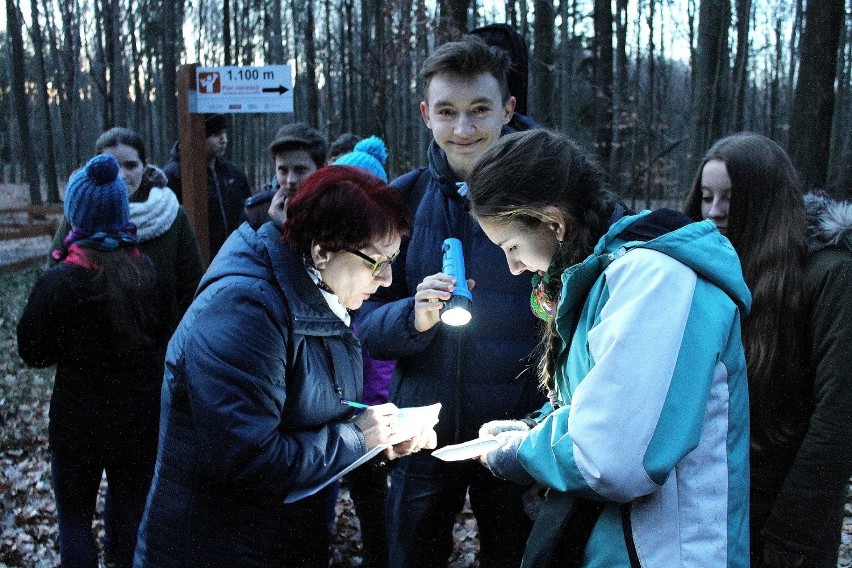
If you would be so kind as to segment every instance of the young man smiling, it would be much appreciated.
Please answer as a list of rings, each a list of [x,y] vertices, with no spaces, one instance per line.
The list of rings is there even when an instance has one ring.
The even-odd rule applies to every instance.
[[[513,115],[515,100],[508,92],[509,55],[473,36],[440,46],[424,63],[425,99],[420,106],[422,118],[434,137],[428,151],[429,165],[398,178],[391,184],[401,192],[414,216],[412,237],[393,267],[393,283],[387,303],[369,302],[359,315],[359,335],[365,348],[375,357],[398,360],[390,397],[399,407],[443,403],[437,430],[439,447],[476,438],[480,426],[489,420],[519,418],[539,407],[543,401],[528,358],[535,345],[536,327],[529,303],[529,279],[506,274],[503,251],[491,243],[467,212],[465,197],[459,194],[458,183],[465,181],[477,158],[499,139]],[[494,477],[476,461],[443,462],[426,454],[402,458],[393,470],[388,507],[390,565],[396,567],[444,567],[452,550],[452,527],[468,492],[479,529],[481,568],[518,566],[531,524],[522,507],[523,487]],[[468,277],[476,281],[471,322],[461,328],[449,327],[439,321],[440,310],[456,283],[442,271],[442,240],[451,237],[461,239]]]

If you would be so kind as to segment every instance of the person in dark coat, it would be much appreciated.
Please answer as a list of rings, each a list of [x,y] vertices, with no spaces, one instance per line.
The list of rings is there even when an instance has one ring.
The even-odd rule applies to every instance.
[[[711,219],[732,243],[741,260],[746,281],[753,295],[753,309],[744,322],[743,339],[747,359],[751,410],[751,567],[834,568],[837,564],[846,488],[852,472],[852,257],[852,205],[813,195],[803,196],[798,176],[788,155],[776,142],[756,133],[740,133],[720,139],[707,151],[684,208],[693,219]]]
[[[168,332],[169,291],[158,277],[154,263],[137,248],[135,228],[129,221],[127,191],[114,156],[98,155],[70,179],[63,208],[72,228],[65,240],[67,245],[61,262],[39,276],[17,327],[19,354],[28,365],[36,367],[57,366],[50,408],[49,436],[53,487],[56,498],[61,565],[98,568],[98,549],[91,529],[102,473],[106,471],[110,502],[110,552],[115,566],[130,567],[138,528],[153,473],[157,447],[160,387]]]
[[[360,400],[362,389],[361,347],[350,326],[350,311],[392,280],[390,267],[410,226],[404,204],[386,184],[355,167],[329,166],[309,176],[288,204],[288,217],[282,233],[271,220],[255,231],[245,222],[229,239],[202,279],[197,296],[169,344],[163,388],[160,446],[154,480],[139,535],[134,565],[163,568],[196,566],[247,567],[327,567],[330,556],[326,505],[338,474],[373,448],[393,440],[397,408],[392,404],[374,406],[353,417],[353,408],[341,402]],[[385,450],[389,458],[435,445],[434,430],[424,427],[422,434]]]
[[[251,188],[243,171],[234,163],[225,157],[228,141],[227,133],[228,119],[225,114],[207,114],[205,118],[205,160],[207,164],[207,212],[208,216],[209,258],[214,257],[230,233],[236,229],[242,221],[244,202],[251,194]],[[180,142],[176,142],[171,150],[170,159],[164,168],[169,187],[174,191],[182,204],[182,192]]]
[[[442,45],[424,62],[425,99],[420,105],[422,116],[434,139],[428,150],[428,167],[404,175],[392,182],[416,213],[411,240],[402,251],[386,303],[367,306],[359,317],[359,336],[373,358],[398,360],[389,400],[401,406],[443,403],[437,429],[439,446],[476,439],[480,425],[491,420],[519,418],[540,407],[544,400],[531,367],[530,355],[536,343],[537,324],[529,308],[529,279],[507,273],[502,251],[490,241],[468,213],[465,196],[459,194],[457,183],[465,181],[477,157],[499,140],[512,116],[515,100],[509,93],[506,78],[510,58],[502,51],[474,37]],[[522,508],[525,487],[493,477],[479,462],[471,461],[446,463],[424,453],[400,459],[392,470],[388,504],[390,565],[398,568],[445,566],[452,550],[452,526],[469,493],[480,536],[480,566],[518,566],[532,522]],[[471,321],[464,327],[453,328],[439,321],[439,312],[456,284],[442,269],[442,243],[449,237],[461,240],[467,276],[475,281]]]
[[[159,273],[170,289],[169,332],[173,332],[194,298],[196,288],[204,271],[204,265],[196,238],[185,211],[170,188],[166,187],[167,181],[162,171],[147,162],[144,143],[137,133],[127,128],[115,127],[101,134],[96,143],[96,151],[100,154],[110,154],[119,161],[120,177],[124,180],[128,193],[130,220],[136,227],[139,249],[154,261]],[[65,255],[63,241],[71,227],[67,219],[63,218],[52,242],[50,265],[54,264]]]

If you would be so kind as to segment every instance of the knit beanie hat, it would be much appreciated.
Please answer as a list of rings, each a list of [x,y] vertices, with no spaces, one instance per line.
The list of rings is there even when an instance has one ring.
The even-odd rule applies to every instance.
[[[335,165],[348,165],[363,168],[386,183],[388,182],[388,177],[383,165],[387,158],[388,154],[383,141],[376,136],[370,136],[356,144],[352,152],[343,155],[334,162]]]
[[[92,158],[84,167],[72,176],[67,187],[64,202],[64,214],[74,229],[80,229],[91,234],[102,232],[112,232],[124,230],[129,222],[129,212],[127,191],[124,181],[118,176],[119,165],[115,157],[108,154],[102,154]]]
[[[227,129],[229,125],[227,115],[223,114],[205,114],[205,137],[209,137],[218,134],[222,131]]]

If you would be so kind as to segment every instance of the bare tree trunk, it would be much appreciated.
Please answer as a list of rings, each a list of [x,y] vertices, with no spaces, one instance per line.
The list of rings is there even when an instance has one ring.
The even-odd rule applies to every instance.
[[[162,71],[163,95],[162,99],[163,111],[163,138],[170,145],[178,139],[177,92],[177,47],[180,30],[180,23],[176,20],[179,12],[177,4],[178,0],[163,0],[162,6],[165,25],[161,44],[162,62]]]
[[[847,72],[848,64],[846,57],[846,44],[848,40],[848,31],[845,23],[841,26],[836,67],[836,77],[841,78],[837,83],[837,92],[835,109],[831,129],[830,155],[828,163],[827,180],[827,189],[834,195],[838,195],[840,190],[839,180],[843,165],[841,161],[841,156],[844,136],[848,126],[846,109],[848,102],[848,93],[849,89]]]
[[[554,94],[554,72],[555,12],[552,0],[535,0],[534,46],[532,63],[531,67],[533,88],[530,104],[532,116],[541,124],[550,127],[554,126],[553,98]]]
[[[832,116],[834,111],[834,84],[840,32],[845,21],[843,2],[808,2],[806,6],[804,30],[802,36],[800,69],[793,100],[790,134],[790,156],[800,172],[804,189],[823,188],[826,182]]]
[[[445,39],[458,40],[468,29],[468,11],[470,7],[470,0],[440,0],[441,17],[440,28],[445,35]]]
[[[384,2],[374,2],[374,8],[375,34],[374,43],[377,47],[375,54],[376,59],[374,65],[377,80],[374,91],[375,110],[378,129],[377,135],[385,139],[388,128],[387,119],[387,85],[388,73],[385,54],[386,32],[384,9]]]
[[[30,200],[32,205],[42,205],[42,201],[37,161],[31,143],[26,94],[25,87],[25,56],[23,44],[22,30],[23,26],[18,9],[13,0],[6,0],[7,33],[10,40],[10,47],[11,93],[19,130],[21,155],[29,188]]]
[[[560,121],[561,129],[566,132],[570,132],[571,121],[571,102],[573,98],[570,93],[571,85],[572,87],[571,75],[573,71],[572,52],[569,23],[569,4],[570,0],[560,0],[559,10],[560,16],[560,33],[559,66],[560,72],[559,76],[560,80]]]
[[[317,85],[316,72],[317,61],[316,58],[316,49],[314,35],[315,20],[314,15],[314,0],[305,0],[304,8],[306,15],[306,28],[304,31],[305,55],[305,69],[307,93],[306,91],[307,113],[306,119],[311,125],[318,126],[319,120],[319,97]]]
[[[325,82],[324,94],[323,98],[326,111],[326,120],[325,129],[331,138],[339,133],[340,129],[337,111],[339,108],[339,103],[334,98],[335,88],[332,69],[335,63],[334,59],[334,55],[341,53],[339,44],[335,46],[331,31],[332,8],[330,0],[324,0],[323,4],[325,13],[324,30],[325,37],[323,42],[325,46],[324,68]]]
[[[343,42],[341,49],[341,60],[342,72],[341,83],[341,130],[350,131],[354,130],[354,94],[353,90],[354,78],[352,55],[354,47],[353,36],[354,19],[353,14],[353,6],[354,0],[343,0],[343,12],[340,22],[339,36]]]
[[[615,83],[613,91],[613,112],[612,149],[610,163],[611,178],[619,194],[624,190],[622,169],[626,129],[629,123],[628,114],[626,106],[627,98],[628,64],[626,45],[627,41],[627,8],[628,0],[616,0],[616,65]]]
[[[231,21],[231,7],[230,0],[223,0],[222,22],[223,38],[224,60],[224,65],[228,66],[232,65],[232,45],[230,21]]]
[[[270,0],[269,5],[269,11],[267,12],[269,29],[268,31],[269,43],[269,63],[279,65],[285,63],[284,50],[282,32],[282,0]]]
[[[516,4],[515,0],[506,0],[505,5],[506,21],[508,25],[514,29],[517,29],[517,15]]]
[[[123,43],[121,17],[122,11],[120,0],[109,0],[111,33],[108,37],[112,38],[109,45],[110,61],[110,93],[112,101],[112,107],[113,119],[111,124],[105,126],[128,125],[128,96],[129,86],[123,53]]]
[[[701,158],[712,142],[722,134],[722,101],[728,100],[723,86],[726,84],[725,75],[728,69],[728,31],[731,16],[729,0],[703,0],[700,4],[698,38],[698,44],[696,55],[691,114],[690,115],[690,139],[687,175],[692,176],[696,171]]]
[[[610,159],[612,138],[612,119],[613,109],[612,105],[613,67],[613,23],[612,4],[611,0],[595,0],[594,9],[594,24],[595,34],[593,42],[593,53],[595,68],[595,74],[593,102],[594,108],[596,137],[595,144],[598,157],[601,163],[608,164]]]
[[[770,65],[771,73],[768,102],[769,107],[767,115],[769,137],[776,140],[783,129],[780,128],[779,91],[780,75],[779,71],[782,61],[783,39],[784,35],[783,30],[783,23],[780,16],[776,19],[774,31],[776,47],[775,52],[775,65]]]
[[[733,104],[731,122],[734,131],[741,131],[744,126],[744,117],[745,97],[749,49],[749,31],[751,24],[751,8],[752,0],[735,0],[737,16],[737,49],[734,62],[733,73]]]
[[[652,209],[652,183],[654,164],[652,159],[656,142],[657,119],[656,114],[656,77],[654,32],[656,0],[649,0],[648,7],[649,12],[647,17],[648,29],[648,97],[647,106],[648,110],[644,159],[645,167],[644,183],[645,209]]]
[[[36,61],[39,68],[40,86],[39,84],[40,103],[44,117],[45,133],[45,159],[44,174],[46,178],[47,194],[47,201],[51,203],[59,203],[59,198],[53,132],[47,87],[48,82],[44,56],[43,39],[41,31],[38,0],[31,0],[32,22],[32,37]]]

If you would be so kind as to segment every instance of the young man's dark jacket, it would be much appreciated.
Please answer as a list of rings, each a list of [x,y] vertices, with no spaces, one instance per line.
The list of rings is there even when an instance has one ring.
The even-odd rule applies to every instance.
[[[444,153],[433,140],[428,151],[429,167],[399,177],[391,184],[408,200],[413,192],[423,193],[414,217],[412,235],[394,266],[394,282],[389,291],[393,300],[377,307],[374,302],[360,313],[359,335],[366,349],[376,358],[398,359],[390,400],[400,407],[424,405],[439,402],[443,404],[437,429],[439,446],[476,438],[481,425],[490,420],[521,417],[541,406],[543,395],[538,389],[533,352],[539,335],[537,321],[530,309],[530,275],[511,276],[504,253],[488,239],[468,212],[466,200],[458,194],[457,180],[449,169]],[[425,277],[442,271],[442,242],[449,237],[461,239],[467,278],[474,279],[472,319],[465,327],[452,327],[441,322],[422,334],[414,329],[414,293]],[[417,187],[420,175],[428,176],[419,182],[425,186]]]
[[[213,163],[213,167],[207,166],[208,223],[210,259],[214,256],[228,237],[242,222],[244,201],[252,194],[247,178],[237,165],[223,157],[217,157]],[[182,194],[180,145],[177,141],[171,149],[170,160],[164,168],[169,187],[174,191],[182,204]]]

